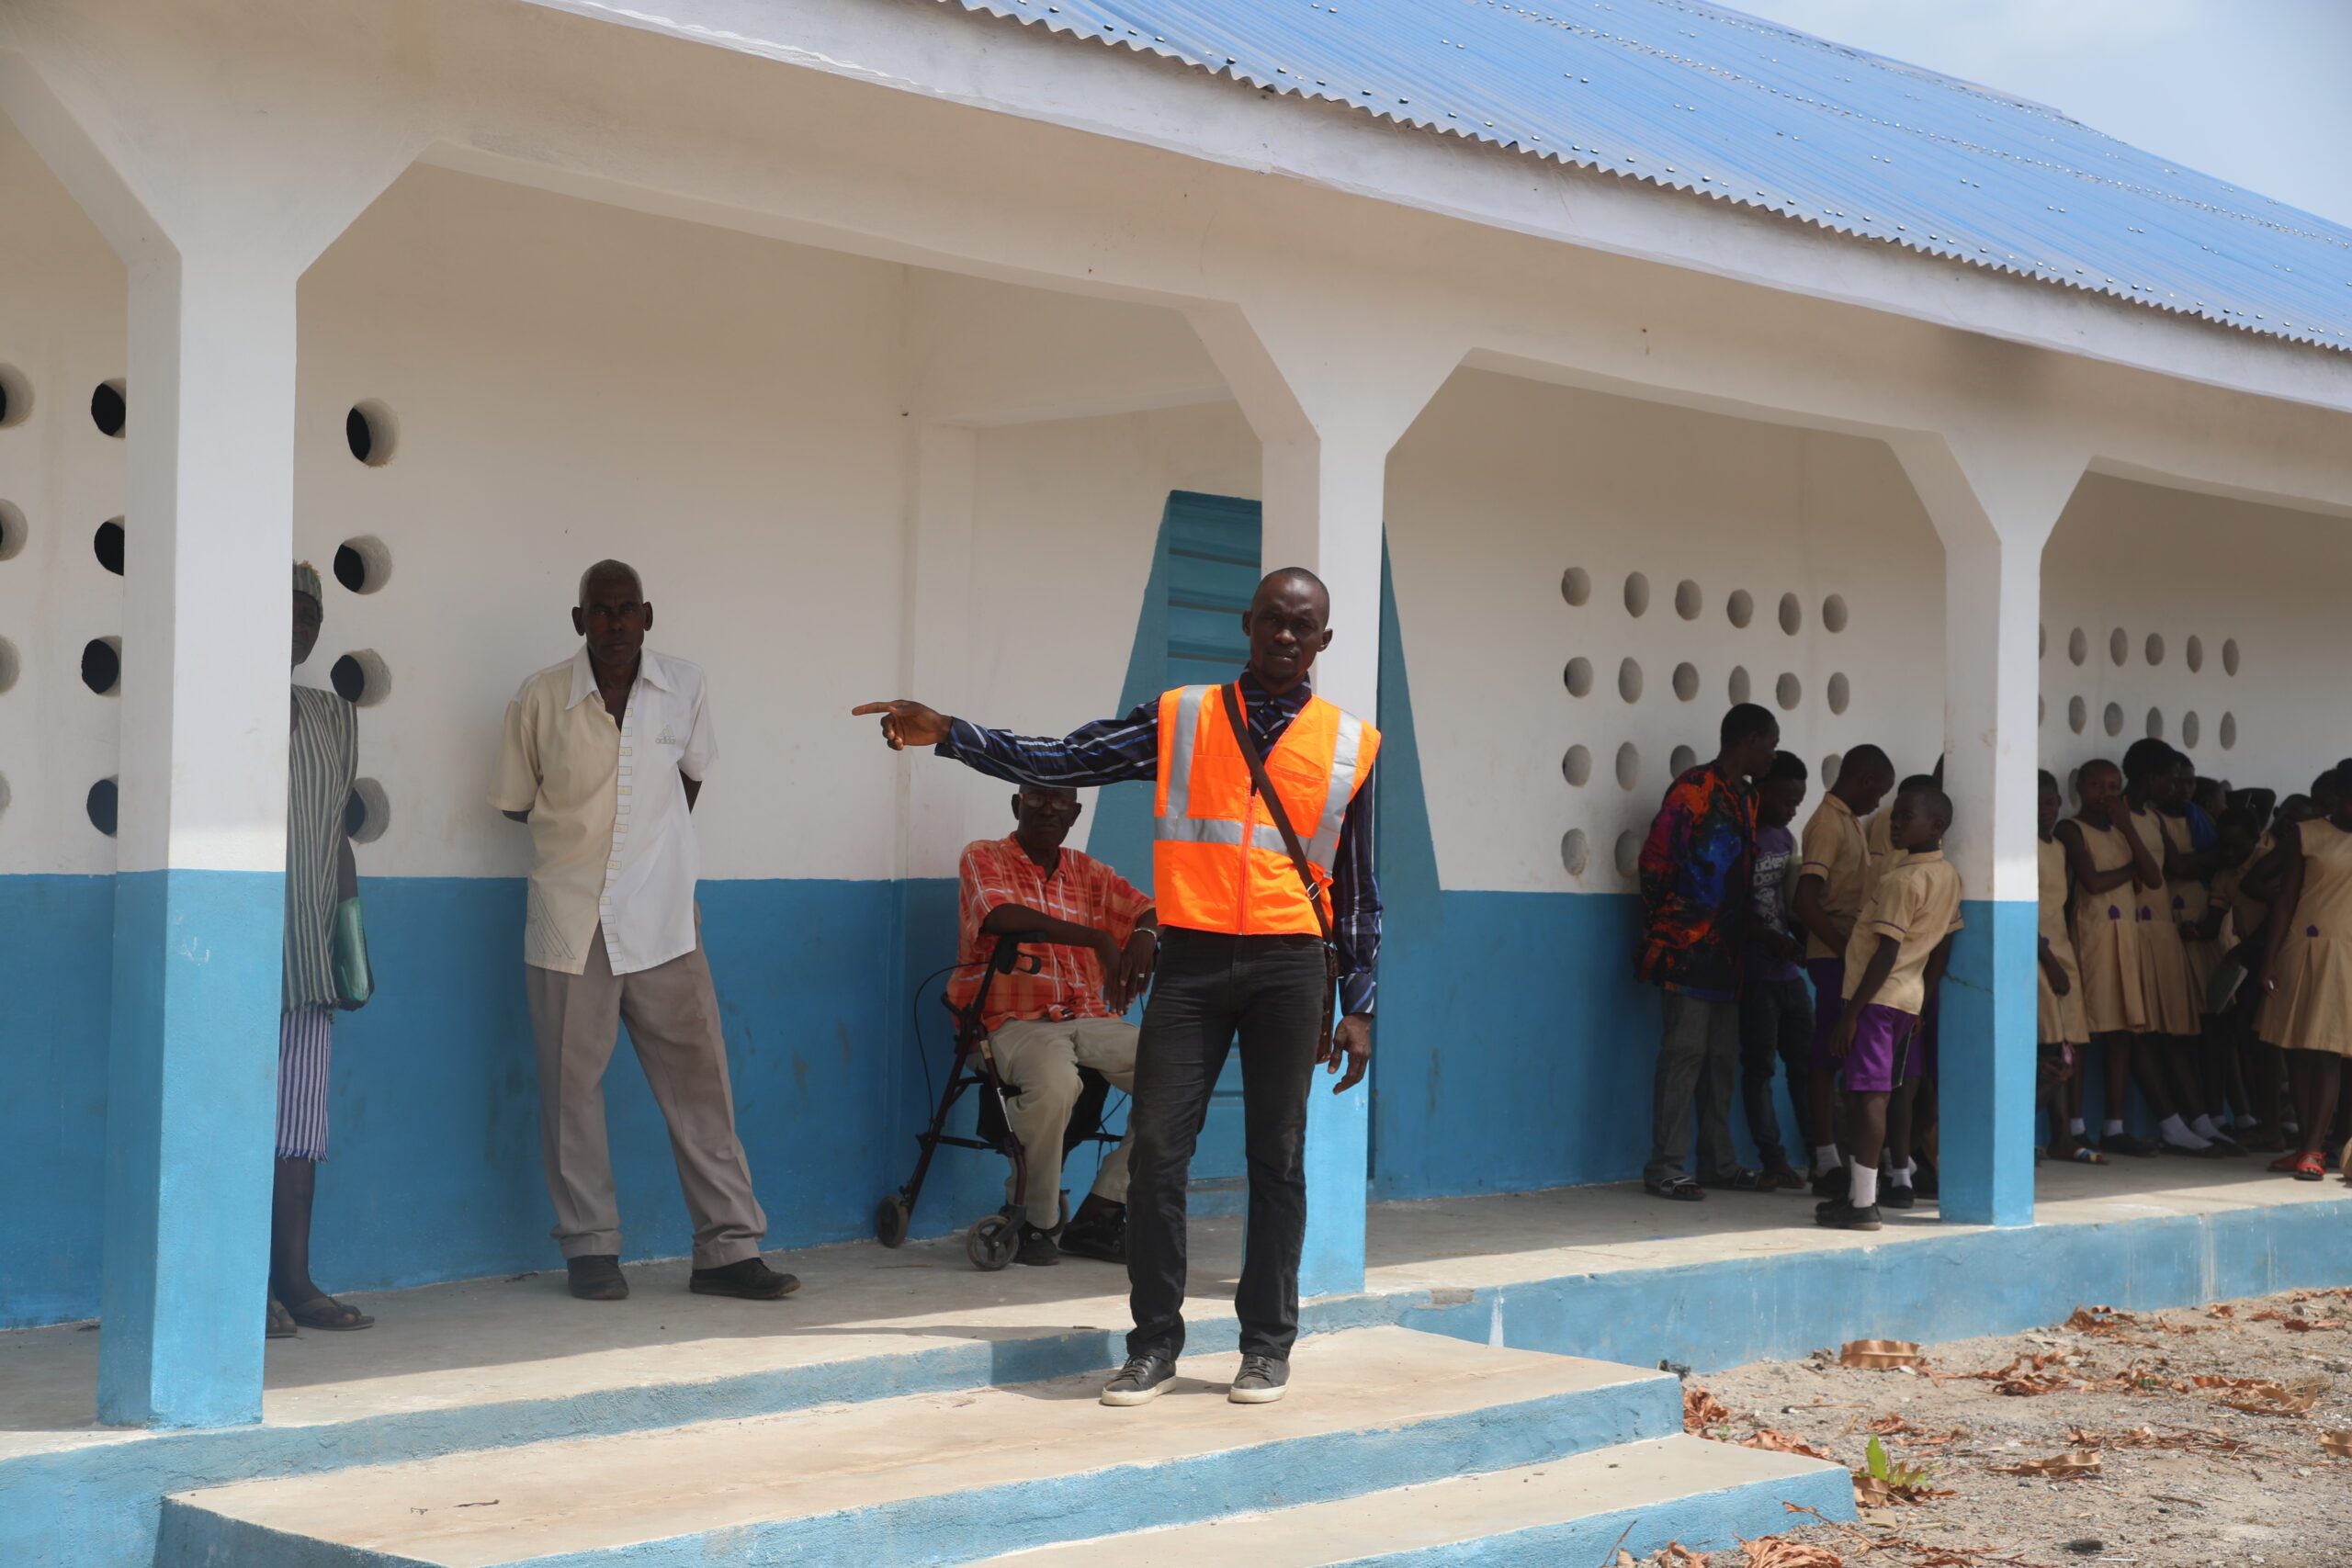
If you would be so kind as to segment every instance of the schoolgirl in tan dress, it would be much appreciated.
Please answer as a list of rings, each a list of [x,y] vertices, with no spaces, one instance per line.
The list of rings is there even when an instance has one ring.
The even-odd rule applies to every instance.
[[[2177,1038],[2195,1038],[2202,1032],[2202,998],[2188,961],[2186,943],[2177,922],[2172,885],[2160,881],[2156,886],[2136,888],[2136,919],[2140,929],[2138,942],[2149,1032]],[[2164,817],[2151,807],[2140,806],[2131,812],[2131,827],[2159,869],[2165,865],[2168,846]]]
[[[2143,986],[2136,915],[2138,890],[2132,881],[2132,852],[2120,829],[2092,819],[2088,799],[2084,813],[2056,828],[2062,850],[2070,835],[2081,852],[2069,913],[2086,1030],[2094,1036],[2137,1035],[2151,1032]]]
[[[2066,995],[2058,995],[2047,973],[2038,966],[2038,1042],[2044,1045],[2086,1046],[2092,1037],[2084,1001],[2085,979],[2068,927],[2067,850],[2053,837],[2038,842],[2039,896],[2039,932],[2043,950],[2069,982]]]
[[[2212,975],[2219,966],[2222,951],[2219,939],[2208,941],[2199,935],[2211,901],[2207,884],[2195,876],[2168,877],[2172,920],[2178,929],[2200,1013],[2204,1011]],[[2196,853],[2188,818],[2157,813],[2172,864]]]
[[[2290,859],[2274,908],[2293,910],[2289,918],[2271,919],[2262,985],[2267,993],[2257,1027],[2262,1040],[2284,1048],[2303,1145],[2272,1166],[2312,1181],[2324,1176],[2323,1149],[2334,1119],[2345,1057],[2352,1056],[2352,812],[2339,802],[2331,816],[2281,828],[2278,836]]]

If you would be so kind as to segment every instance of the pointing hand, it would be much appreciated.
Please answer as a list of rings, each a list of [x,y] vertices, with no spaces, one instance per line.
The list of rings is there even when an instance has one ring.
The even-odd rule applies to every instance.
[[[896,751],[909,746],[933,746],[947,738],[951,720],[922,704],[904,699],[864,703],[852,710],[852,716],[880,716],[880,728],[887,744]]]

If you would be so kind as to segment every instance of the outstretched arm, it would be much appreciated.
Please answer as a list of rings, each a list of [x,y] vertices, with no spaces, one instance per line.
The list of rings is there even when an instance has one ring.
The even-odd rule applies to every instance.
[[[1157,767],[1158,716],[1154,704],[1140,705],[1123,718],[1092,722],[1061,739],[1023,737],[945,716],[920,703],[899,700],[865,703],[851,710],[853,716],[878,716],[885,741],[895,750],[912,744],[935,746],[939,755],[959,761],[978,772],[1012,783],[1078,787],[1152,779]]]

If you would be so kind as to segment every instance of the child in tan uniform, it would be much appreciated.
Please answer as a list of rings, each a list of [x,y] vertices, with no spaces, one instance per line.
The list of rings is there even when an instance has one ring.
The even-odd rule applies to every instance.
[[[2217,1025],[2233,1059],[2232,1069],[2241,1103],[2252,1110],[2254,1124],[2240,1128],[2241,1141],[2253,1152],[2277,1154],[2288,1148],[2280,1128],[2281,1053],[2257,1038],[2255,1023],[2261,998],[2252,980],[2265,949],[2268,900],[2256,897],[2248,886],[2259,843],[2255,816],[2242,807],[2225,809],[2217,822],[2219,865],[2214,876],[2205,928],[2223,951],[2213,996],[2222,1008]]]
[[[2283,879],[2273,908],[2292,913],[2270,921],[2258,988],[2264,996],[2259,1022],[2261,1038],[2286,1050],[2301,1145],[2271,1166],[2304,1180],[2321,1180],[2325,1169],[2324,1146],[2335,1119],[2345,1060],[2352,1055],[2352,809],[2339,776],[2324,775],[2326,816],[2279,829],[2278,846],[2286,857]]]
[[[2054,837],[2063,802],[2056,777],[2045,769],[2039,773],[2038,815],[2039,924],[2037,1007],[2038,1074],[2037,1097],[2050,1115],[2049,1152],[2052,1158],[2093,1164],[2106,1163],[2100,1152],[2079,1141],[2080,1125],[2070,1121],[2067,1089],[2075,1077],[2091,1038],[2083,1004],[2080,967],[2067,924],[2068,870],[2066,847]]]
[[[2218,1128],[2204,1109],[2196,1054],[2203,1034],[2202,1005],[2173,903],[2170,846],[2165,835],[2164,812],[2178,786],[2172,749],[2160,740],[2143,739],[2126,751],[2124,769],[2129,829],[2143,852],[2154,878],[2137,883],[2135,907],[2147,1031],[2135,1049],[2156,1072],[2175,1108],[2176,1117],[2160,1121],[2160,1141],[2167,1151],[2209,1156],[2245,1153]]]
[[[1838,1198],[1846,1193],[1846,1165],[1837,1142],[1837,1061],[1830,1048],[1842,1009],[1845,953],[1866,897],[1870,862],[1867,822],[1894,784],[1893,763],[1876,745],[1860,744],[1844,753],[1838,774],[1803,831],[1792,912],[1805,934],[1805,968],[1815,988],[1815,1022],[1808,1087],[1813,1134],[1812,1173],[1815,1195]]]

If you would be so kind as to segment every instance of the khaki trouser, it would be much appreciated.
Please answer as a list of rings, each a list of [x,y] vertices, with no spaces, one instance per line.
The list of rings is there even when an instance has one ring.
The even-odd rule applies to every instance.
[[[1132,1095],[1138,1030],[1117,1019],[1086,1019],[1070,1021],[1008,1021],[990,1035],[989,1052],[1001,1078],[1023,1092],[1007,1098],[1007,1125],[1024,1149],[1030,1200],[1027,1223],[1048,1230],[1065,1217],[1057,1215],[1064,1140],[1070,1113],[1082,1090],[1078,1069],[1091,1068],[1102,1074],[1114,1088]],[[1125,1140],[1103,1156],[1092,1191],[1109,1202],[1125,1202],[1128,1148]],[[1014,1186],[1008,1176],[1007,1201],[1012,1201]]]
[[[766,1225],[737,1134],[723,1036],[710,973],[703,947],[653,968],[616,977],[599,929],[590,942],[584,972],[577,976],[526,964],[526,988],[537,1043],[544,1166],[558,1221],[552,1233],[566,1258],[620,1253],[620,1220],[609,1159],[602,1081],[624,1021],[669,1130],[682,1189],[695,1226],[694,1266],[713,1269],[757,1256]]]

